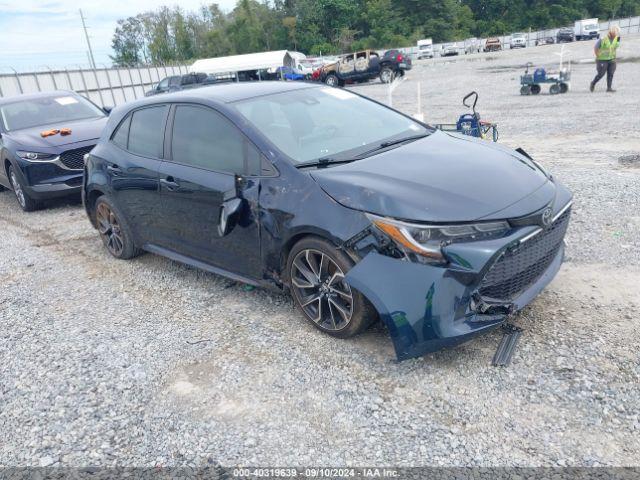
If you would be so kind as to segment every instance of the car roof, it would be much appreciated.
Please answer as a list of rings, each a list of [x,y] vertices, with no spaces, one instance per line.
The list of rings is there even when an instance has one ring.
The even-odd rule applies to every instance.
[[[236,82],[223,83],[190,90],[185,90],[173,93],[150,97],[133,103],[142,104],[188,101],[208,100],[217,103],[231,103],[256,97],[298,90],[313,88],[319,88],[324,85],[313,84],[304,82],[297,83],[278,81]]]
[[[6,97],[0,98],[0,105],[3,105],[16,102],[29,100],[41,98],[48,98],[63,95],[72,95],[77,96],[76,92],[64,90],[56,90],[54,91],[42,92],[26,94],[22,94]]]

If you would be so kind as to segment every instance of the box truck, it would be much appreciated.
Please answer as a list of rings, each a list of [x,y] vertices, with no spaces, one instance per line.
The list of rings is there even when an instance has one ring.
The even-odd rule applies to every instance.
[[[429,58],[433,58],[434,54],[433,49],[433,43],[431,38],[416,41],[417,42],[418,52],[417,57],[418,59]]]
[[[599,24],[597,18],[580,20],[575,22],[574,33],[576,41],[592,39],[599,38]]]

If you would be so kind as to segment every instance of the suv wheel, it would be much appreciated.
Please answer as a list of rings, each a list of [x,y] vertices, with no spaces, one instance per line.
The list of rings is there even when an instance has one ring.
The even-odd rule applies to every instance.
[[[8,170],[9,178],[12,188],[15,194],[17,200],[21,208],[26,212],[37,210],[40,206],[39,202],[30,197],[25,190],[16,173],[13,166],[9,166]]]
[[[382,83],[391,83],[394,79],[394,71],[389,67],[383,67],[380,73],[380,79]]]
[[[131,230],[123,215],[108,197],[102,195],[96,202],[94,211],[95,217],[95,222],[101,238],[104,245],[111,255],[119,259],[129,259],[139,255],[139,250],[135,247]]]
[[[305,316],[317,329],[339,338],[348,338],[365,330],[376,317],[375,310],[362,294],[349,286],[344,279],[345,275],[353,266],[353,262],[342,252],[338,250],[329,242],[320,238],[308,237],[296,244],[290,252],[287,264],[287,273],[293,298]]]
[[[339,86],[339,81],[338,77],[334,74],[329,74],[325,79],[325,84],[332,87],[336,87]]]

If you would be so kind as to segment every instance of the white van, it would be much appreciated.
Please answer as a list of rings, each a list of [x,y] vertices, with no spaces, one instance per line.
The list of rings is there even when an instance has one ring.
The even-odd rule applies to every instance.
[[[417,44],[418,50],[417,59],[429,58],[433,58],[434,54],[433,49],[433,43],[431,38],[419,40],[418,39]]]
[[[575,22],[574,31],[576,41],[599,38],[599,23],[597,17],[592,19],[579,20]]]

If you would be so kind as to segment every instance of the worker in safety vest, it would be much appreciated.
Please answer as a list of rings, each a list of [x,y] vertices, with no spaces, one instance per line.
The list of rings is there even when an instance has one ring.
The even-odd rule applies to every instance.
[[[606,73],[607,77],[607,92],[616,92],[612,88],[612,84],[614,73],[616,69],[616,52],[620,43],[620,28],[616,25],[610,27],[607,36],[597,41],[594,50],[596,58],[597,69],[597,73],[590,85],[590,91],[593,92],[596,84]]]

